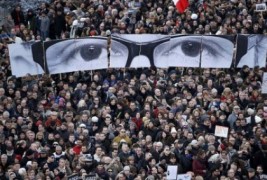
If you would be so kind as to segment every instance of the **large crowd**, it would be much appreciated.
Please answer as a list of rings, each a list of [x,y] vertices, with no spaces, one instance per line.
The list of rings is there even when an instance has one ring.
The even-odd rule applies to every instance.
[[[266,34],[267,18],[266,12],[256,12],[255,7],[261,0],[234,0],[228,1],[218,0],[202,1],[192,0],[185,13],[179,13],[171,0],[141,0],[137,1],[101,0],[84,1],[80,0],[53,0],[50,4],[42,3],[38,9],[29,9],[24,12],[18,5],[6,17],[1,29],[0,50],[1,55],[0,64],[0,180],[40,180],[77,178],[84,179],[90,176],[105,180],[160,180],[167,179],[169,166],[176,165],[178,174],[187,174],[196,180],[252,180],[267,179],[267,98],[261,92],[262,77],[266,69],[257,67],[252,69],[246,66],[240,69],[205,69],[180,67],[164,69],[150,68],[126,69],[110,69],[68,73],[57,75],[30,75],[20,78],[12,76],[9,59],[8,44],[39,40],[62,39],[72,37],[97,36],[107,36],[113,33],[130,34],[158,33],[163,34],[206,34],[229,35],[240,33],[245,34]],[[228,128],[227,138],[215,136],[215,126],[223,126]]]

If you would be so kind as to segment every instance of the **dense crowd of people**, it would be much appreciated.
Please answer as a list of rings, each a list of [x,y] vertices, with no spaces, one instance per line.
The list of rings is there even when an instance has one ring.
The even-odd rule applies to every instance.
[[[261,93],[262,77],[266,69],[256,67],[252,69],[246,66],[240,69],[221,69],[177,68],[160,69],[154,68],[126,69],[111,69],[68,73],[57,75],[30,75],[20,78],[12,76],[9,59],[8,44],[28,41],[62,39],[72,37],[94,36],[98,35],[107,36],[111,33],[132,34],[156,33],[163,34],[214,34],[221,35],[242,33],[243,34],[266,34],[266,12],[255,12],[255,5],[262,2],[253,0],[243,1],[239,0],[225,1],[220,0],[200,1],[190,1],[190,5],[184,14],[177,12],[172,0],[107,1],[92,0],[88,1],[54,0],[50,4],[42,3],[38,9],[30,9],[23,13],[19,5],[7,16],[1,30],[0,51],[1,55],[0,86],[0,180],[10,179],[39,180],[78,178],[83,179],[95,177],[99,179],[134,180],[159,180],[166,179],[170,172],[167,172],[168,166],[176,165],[178,174],[189,174],[192,179],[225,180],[247,180],[267,179],[267,98]],[[227,138],[215,136],[215,126],[223,126],[228,128]]]

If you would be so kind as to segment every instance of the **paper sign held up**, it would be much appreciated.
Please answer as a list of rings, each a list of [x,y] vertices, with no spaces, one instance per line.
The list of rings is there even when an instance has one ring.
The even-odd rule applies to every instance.
[[[263,76],[261,89],[261,93],[263,94],[267,94],[267,73],[264,73]]]
[[[256,4],[256,10],[257,12],[266,11],[267,7],[266,9],[266,4],[264,3],[260,3],[262,4]]]
[[[173,165],[169,165],[167,168],[167,180],[176,180],[178,172],[178,166]]]
[[[229,129],[228,127],[220,126],[216,125],[215,130],[215,136],[226,138],[228,137],[228,133]]]
[[[180,174],[177,176],[177,180],[191,180],[191,175],[189,174]]]

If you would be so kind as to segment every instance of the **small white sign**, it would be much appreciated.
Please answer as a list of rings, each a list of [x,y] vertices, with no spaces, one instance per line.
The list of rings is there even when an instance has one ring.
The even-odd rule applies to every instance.
[[[256,4],[256,11],[261,12],[262,11],[266,11],[267,7],[266,9],[266,4],[264,3],[260,3],[262,4]]]
[[[216,125],[215,130],[215,136],[227,138],[228,137],[228,133],[229,129],[228,127],[220,126]]]
[[[176,180],[178,172],[178,166],[172,166],[170,164],[167,168],[167,180]]]
[[[267,94],[267,73],[264,73],[263,76],[262,82],[261,93],[263,94]]]
[[[180,174],[177,176],[177,180],[191,180],[191,175],[189,174]]]

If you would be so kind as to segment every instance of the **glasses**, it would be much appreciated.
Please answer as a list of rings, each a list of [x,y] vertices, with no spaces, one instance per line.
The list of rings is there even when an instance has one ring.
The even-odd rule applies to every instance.
[[[162,36],[142,36],[142,40],[134,38],[134,36],[130,37],[126,35],[122,35],[118,36],[112,36],[111,52],[110,61],[111,67],[118,67],[122,66],[122,62],[125,67],[131,67],[134,60],[136,57],[141,55],[145,57],[144,65],[147,66],[166,67],[171,66],[194,67],[215,67],[222,66],[222,62],[224,67],[230,67],[231,61],[225,63],[225,59],[232,59],[233,53],[232,49],[234,45],[233,40],[220,37],[212,37],[212,38],[204,36],[187,36],[175,35],[170,37]],[[181,57],[179,61],[173,61],[177,56]],[[227,47],[221,45],[227,44]],[[144,60],[141,57],[137,57],[142,60]],[[221,51],[216,50],[221,48]],[[147,63],[145,61],[149,60]],[[214,63],[214,58],[216,60]]]
[[[141,55],[145,56],[149,59],[150,63],[151,66],[155,66],[154,63],[154,52],[158,52],[158,48],[157,47],[163,43],[169,41],[169,38],[165,38],[158,40],[152,41],[148,43],[144,42],[134,42],[130,40],[125,39],[118,37],[113,37],[111,52],[111,63],[116,61],[118,54],[121,58],[122,53],[126,56],[122,56],[125,57],[124,62],[126,62],[125,68],[126,67],[130,67],[132,62],[132,61],[136,55]],[[121,51],[121,50],[125,50],[126,51]]]
[[[126,131],[119,131],[122,133],[126,133]]]

